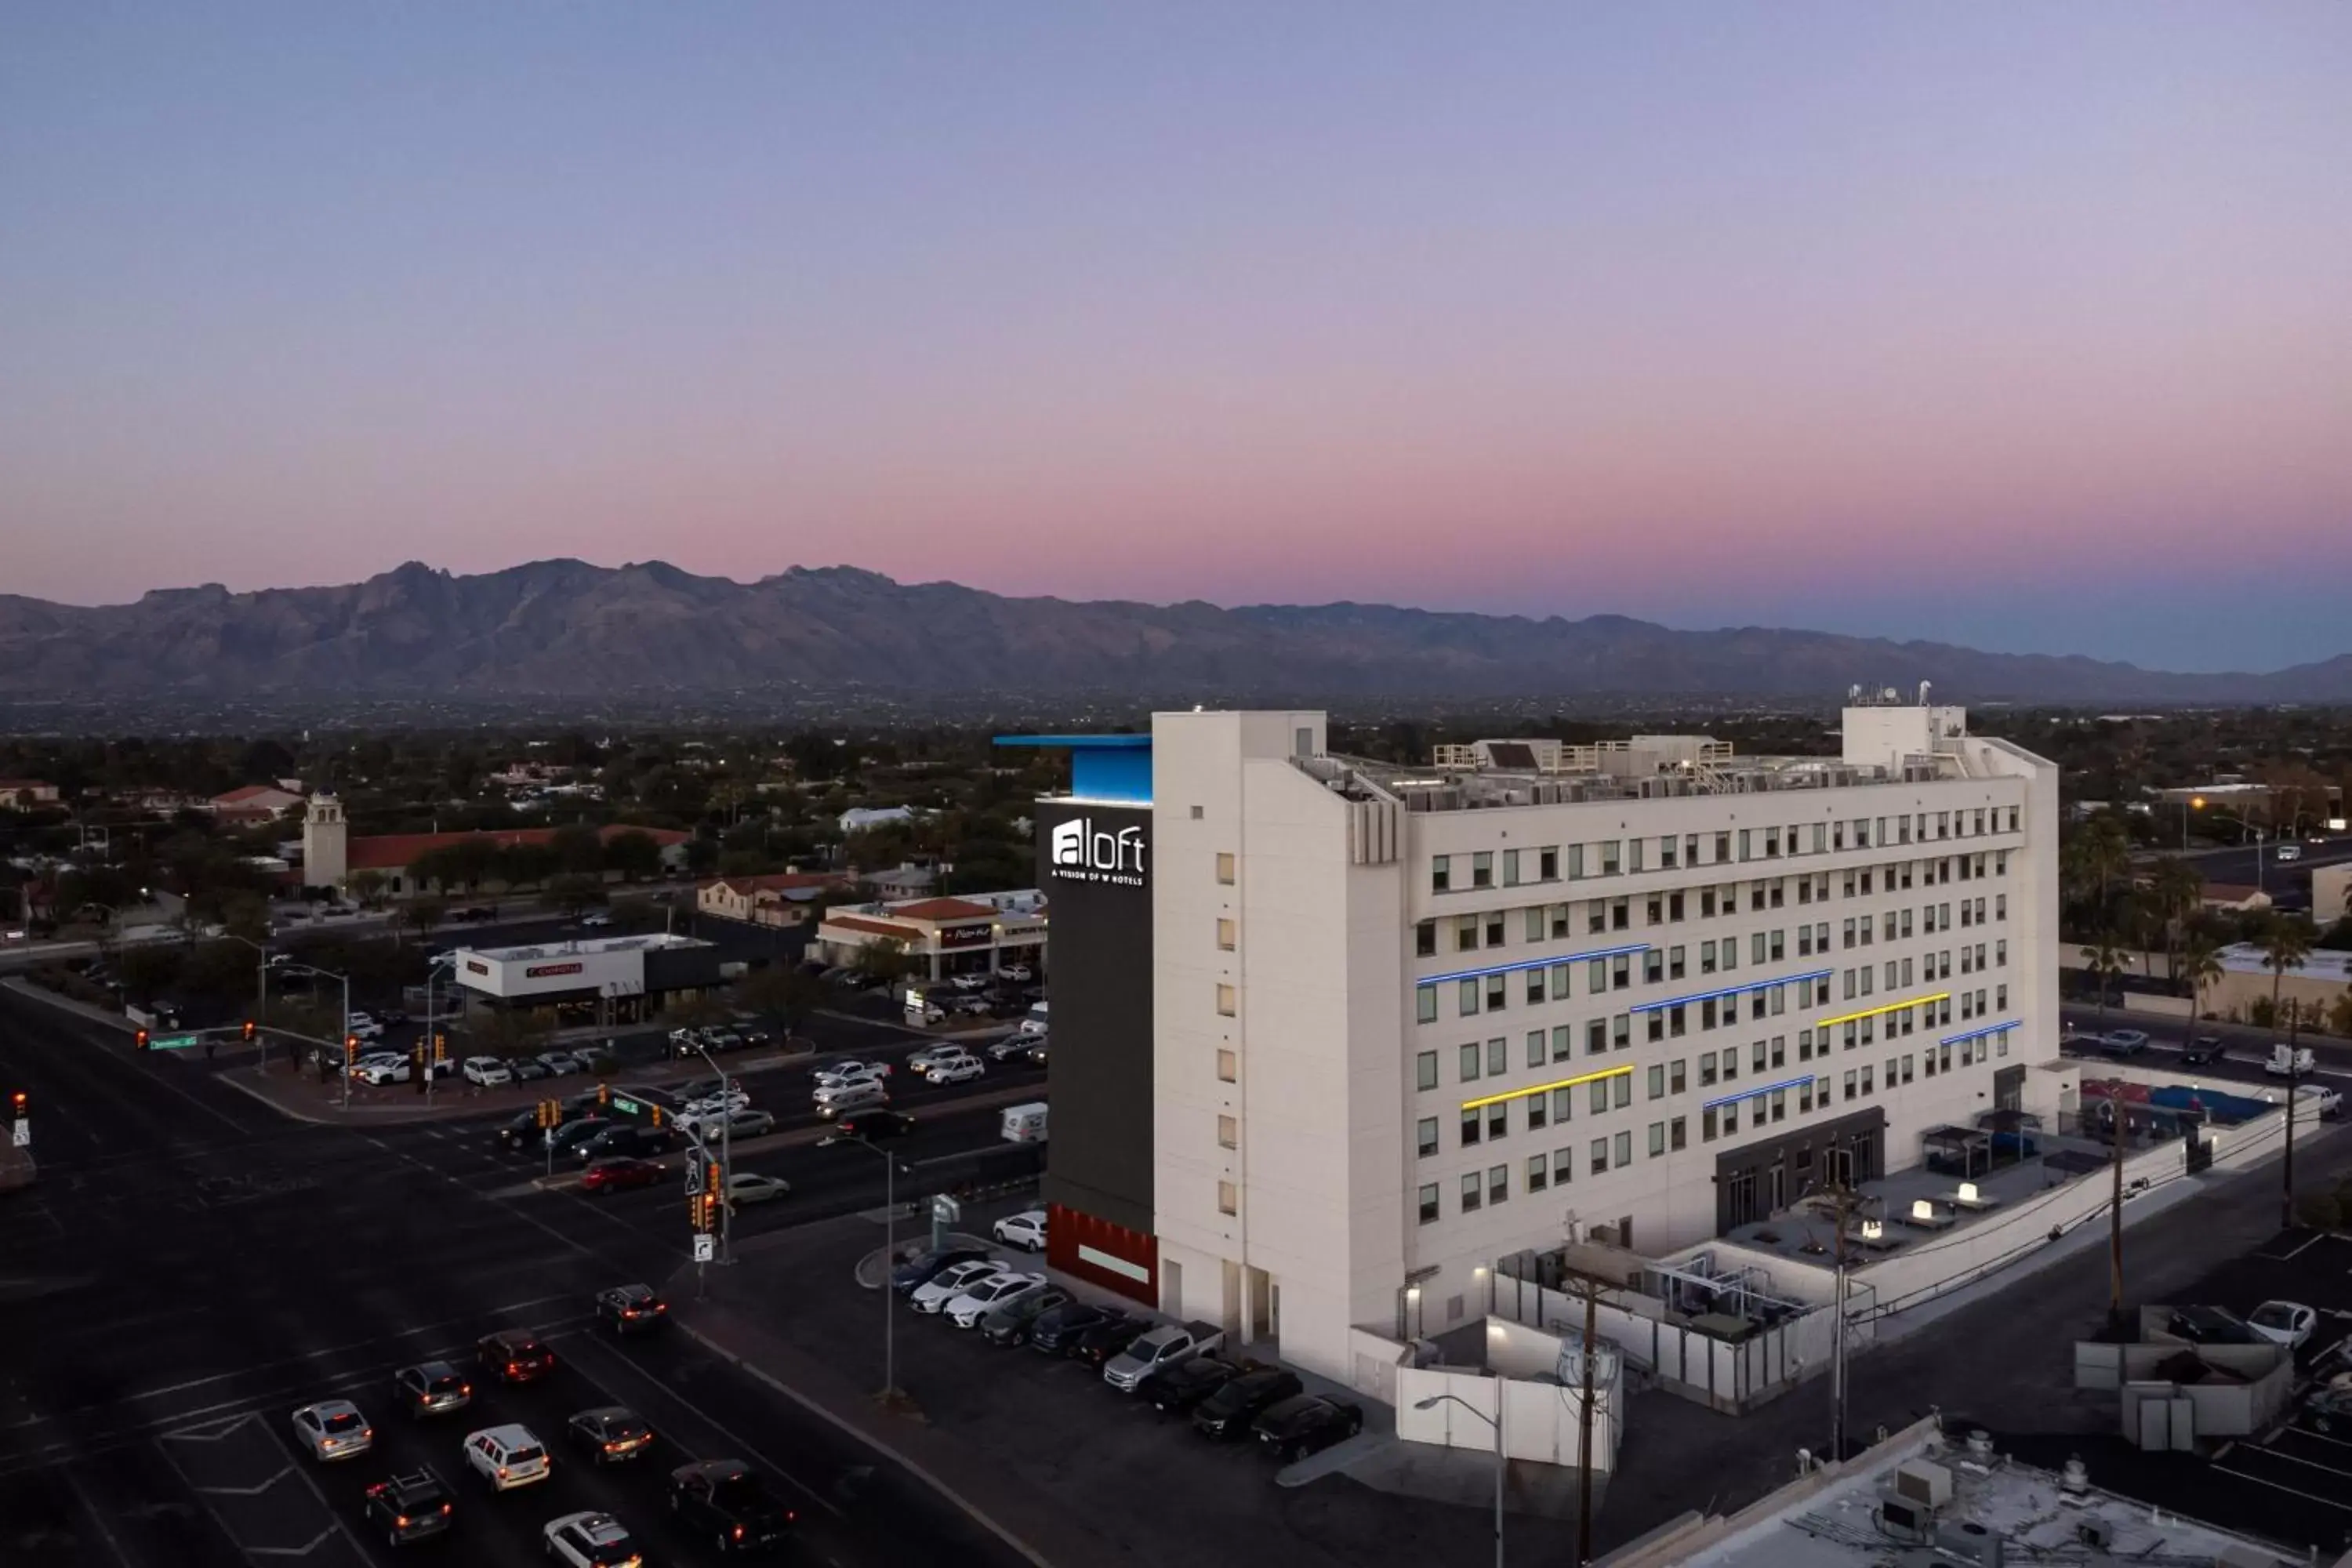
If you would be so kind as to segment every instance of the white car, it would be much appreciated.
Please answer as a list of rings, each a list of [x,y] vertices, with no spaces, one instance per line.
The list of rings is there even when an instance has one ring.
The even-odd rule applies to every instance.
[[[1046,1245],[1047,1212],[1042,1209],[1032,1209],[999,1219],[992,1225],[992,1233],[997,1241],[1034,1252],[1044,1250]]]
[[[741,1140],[762,1136],[775,1130],[775,1117],[766,1110],[746,1109],[738,1110],[727,1119],[726,1131],[730,1139]]]
[[[745,1172],[729,1176],[725,1191],[730,1206],[764,1202],[789,1194],[791,1190],[789,1184],[782,1179],[761,1173]]]
[[[373,1445],[373,1427],[356,1405],[346,1400],[326,1400],[301,1407],[292,1412],[292,1425],[298,1437],[320,1462],[350,1458],[369,1451]]]
[[[985,989],[990,983],[990,976],[980,973],[960,973],[950,977],[949,984],[956,990],[961,992],[975,992]]]
[[[1029,965],[1015,963],[1004,965],[998,970],[998,973],[1003,980],[1018,984],[1026,984],[1034,979],[1034,972]]]
[[[381,1038],[384,1032],[383,1026],[371,1019],[367,1019],[362,1016],[356,1016],[351,1021],[348,1032],[352,1036],[363,1040]]]
[[[933,1067],[942,1062],[969,1056],[967,1048],[960,1044],[948,1044],[923,1048],[909,1055],[906,1061],[910,1070],[918,1074],[928,1075]]]
[[[934,1065],[925,1075],[927,1082],[936,1085],[952,1084],[982,1079],[985,1070],[980,1060],[974,1057],[966,1056],[941,1061]]]
[[[1042,1273],[1019,1273],[1003,1272],[977,1280],[946,1304],[944,1310],[958,1328],[970,1329],[988,1311],[1044,1287],[1046,1279]]]
[[[819,1089],[813,1096],[814,1109],[821,1117],[830,1120],[846,1111],[887,1105],[889,1101],[889,1095],[879,1079],[864,1079],[835,1088]]]
[[[502,1059],[491,1057],[478,1056],[466,1058],[461,1070],[463,1079],[479,1087],[498,1087],[510,1084],[515,1081],[512,1071]]]
[[[924,1314],[937,1314],[969,1286],[1001,1272],[1000,1265],[992,1261],[975,1260],[951,1266],[914,1291],[908,1301],[913,1310]]]
[[[377,1026],[377,1021],[371,1013],[365,1010],[352,1010],[347,1014],[348,1022],[355,1028],[363,1026]]]
[[[750,1095],[742,1089],[732,1088],[689,1100],[681,1110],[687,1117],[722,1116],[748,1109],[750,1105]]]
[[[891,1066],[884,1062],[871,1062],[853,1059],[835,1063],[818,1069],[814,1076],[814,1085],[820,1089],[843,1086],[852,1081],[886,1079],[891,1075]]]
[[[605,913],[599,912],[583,915],[578,923],[584,928],[608,928],[612,923],[611,916]]]
[[[411,1081],[413,1074],[411,1062],[405,1057],[390,1060],[379,1059],[360,1063],[353,1070],[353,1076],[361,1081],[375,1086]]]
[[[562,1516],[549,1522],[543,1531],[547,1556],[575,1568],[641,1568],[646,1559],[627,1530],[611,1514],[599,1511],[585,1511]]]
[[[469,1435],[465,1441],[465,1457],[469,1467],[499,1491],[548,1479],[551,1472],[546,1447],[523,1426],[512,1424],[478,1430]]]
[[[2247,1325],[2265,1339],[2292,1351],[2301,1347],[2311,1336],[2316,1325],[2316,1311],[2311,1307],[2289,1301],[2273,1300],[2263,1302],[2247,1317]]]

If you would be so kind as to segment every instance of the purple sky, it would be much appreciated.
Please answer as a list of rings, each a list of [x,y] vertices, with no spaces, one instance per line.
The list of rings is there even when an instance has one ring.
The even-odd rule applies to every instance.
[[[2352,648],[2352,5],[2070,3],[2064,6],[1379,5],[1007,5],[77,4],[18,7],[0,47],[0,590],[91,603],[204,580],[241,587],[354,579],[412,557],[466,572],[549,555],[647,559],[741,578],[835,561],[1007,591],[1239,603],[1353,598],[1538,614],[1629,613],[1685,626],[1769,623],[2119,657],[2175,668],[2271,667]]]

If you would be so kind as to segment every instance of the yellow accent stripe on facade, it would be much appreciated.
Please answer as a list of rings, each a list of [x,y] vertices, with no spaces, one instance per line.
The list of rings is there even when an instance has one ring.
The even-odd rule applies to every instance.
[[[1467,1100],[1461,1103],[1460,1110],[1468,1110],[1515,1099],[1547,1093],[1552,1090],[1619,1076],[1629,1076],[1635,1070],[1632,1063],[1622,1066],[1589,1072],[1570,1078]]]

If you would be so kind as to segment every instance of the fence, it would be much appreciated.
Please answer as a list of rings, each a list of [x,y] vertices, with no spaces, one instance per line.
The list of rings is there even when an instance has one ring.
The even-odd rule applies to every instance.
[[[1496,1443],[1497,1403],[1505,1458],[1572,1468],[1580,1466],[1581,1387],[1448,1369],[1397,1367],[1397,1436],[1404,1440],[1493,1454]],[[1595,1389],[1591,1450],[1591,1468],[1605,1473],[1613,1468],[1621,1430],[1615,1413],[1622,1401],[1620,1386]],[[1418,1408],[1423,1401],[1434,1401],[1429,1409]]]

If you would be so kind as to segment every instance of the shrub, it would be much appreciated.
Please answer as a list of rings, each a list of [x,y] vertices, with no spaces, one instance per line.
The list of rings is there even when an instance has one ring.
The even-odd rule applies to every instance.
[[[2297,1203],[2296,1211],[2299,1220],[2305,1225],[2322,1229],[2337,1229],[2343,1225],[2344,1208],[2334,1194],[2312,1194],[2302,1196]]]

